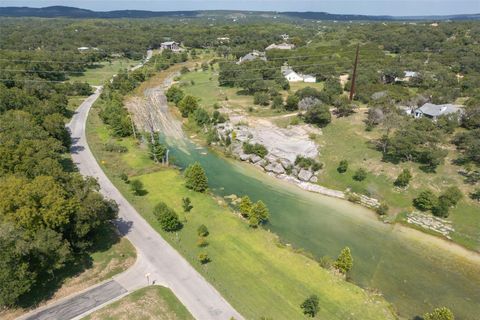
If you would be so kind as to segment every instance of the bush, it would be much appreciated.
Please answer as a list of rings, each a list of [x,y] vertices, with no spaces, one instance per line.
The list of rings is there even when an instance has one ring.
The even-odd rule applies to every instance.
[[[261,201],[259,199],[252,207],[250,211],[249,218],[249,222],[250,226],[255,227],[267,221],[269,217],[269,211],[265,204]]]
[[[274,98],[273,96],[271,108],[274,109],[281,109],[285,106],[283,104],[283,100],[282,96],[275,96]]]
[[[177,86],[171,86],[166,92],[165,94],[168,102],[172,102],[176,104],[178,107],[179,102],[183,99],[185,95],[183,90],[182,90]]]
[[[204,170],[198,162],[196,162],[188,167],[185,171],[186,185],[187,188],[197,192],[205,192],[208,187],[208,180]]]
[[[199,260],[201,264],[205,264],[211,261],[207,253],[200,253],[198,256],[198,260]]]
[[[359,168],[355,173],[353,176],[353,179],[357,181],[362,181],[366,179],[367,175],[367,171],[365,169],[361,168]]]
[[[192,113],[199,107],[198,102],[198,101],[195,97],[191,96],[186,96],[178,103],[178,107],[182,115],[182,117],[186,118]]]
[[[345,247],[341,252],[334,264],[335,268],[341,272],[341,273],[345,274],[349,271],[350,271],[353,266],[353,260],[350,249],[349,247]]]
[[[244,142],[242,146],[243,152],[247,154],[254,154],[263,158],[268,154],[268,151],[264,145],[257,143],[253,144],[247,143],[249,142]]]
[[[377,214],[380,214],[378,215],[382,216],[388,213],[389,208],[387,204],[383,203],[381,203],[375,210]]]
[[[210,116],[206,110],[202,108],[198,108],[194,111],[193,112],[193,118],[196,124],[200,126],[203,126],[209,124],[211,121]]]
[[[310,295],[300,306],[303,311],[304,314],[310,317],[315,317],[318,312],[319,306],[319,300],[318,296],[314,295]]]
[[[459,188],[455,186],[453,186],[448,188],[439,196],[439,201],[443,201],[448,207],[452,207],[454,206],[462,199],[463,195]]]
[[[246,218],[249,217],[253,204],[248,196],[244,196],[243,198],[242,196],[239,206],[239,210],[242,216]]]
[[[209,243],[208,242],[205,237],[200,237],[198,238],[196,243],[198,247],[204,248],[204,247],[208,246]]]
[[[129,183],[129,178],[127,174],[125,173],[121,173],[119,176],[119,177],[123,182],[128,183]]]
[[[304,117],[304,121],[307,123],[314,124],[320,127],[323,127],[327,125],[331,122],[331,114],[328,106],[321,103],[317,103],[317,104],[313,106],[308,110],[305,112]]]
[[[345,173],[348,169],[348,161],[346,160],[342,160],[339,162],[339,166],[337,167],[337,171],[340,173]]]
[[[295,165],[299,166],[300,168],[307,169],[307,170],[310,169],[313,171],[317,171],[323,168],[323,164],[311,158],[304,157],[302,156],[297,156],[295,161]]]
[[[418,197],[413,200],[413,205],[418,209],[422,211],[426,211],[430,210],[435,206],[437,205],[437,199],[433,192],[429,190],[425,190],[420,193]]]
[[[124,146],[113,143],[106,143],[104,146],[105,151],[109,152],[124,153],[128,152],[128,148]]]
[[[412,176],[409,169],[404,169],[399,175],[395,181],[394,184],[395,186],[404,188],[407,187],[412,177]]]
[[[480,188],[475,189],[473,192],[470,193],[470,198],[477,201],[480,201]]]
[[[331,269],[334,265],[335,261],[329,256],[322,256],[318,261],[319,265],[323,268],[329,270],[327,269]]]
[[[184,212],[190,212],[193,207],[191,203],[191,201],[189,197],[185,197],[183,198],[182,199],[182,205]]]
[[[293,111],[298,110],[298,104],[300,100],[299,99],[296,95],[289,95],[286,101],[285,109],[289,111]]]
[[[254,104],[258,105],[267,106],[269,105],[270,101],[269,95],[266,93],[262,92],[258,92],[254,94]]]
[[[139,180],[137,179],[130,181],[130,187],[134,194],[135,195],[139,196],[144,194],[145,190],[143,189],[144,187],[143,183]]]
[[[209,235],[209,233],[208,228],[204,225],[203,224],[201,225],[197,228],[197,232],[198,236],[203,237],[205,237]]]
[[[165,203],[161,202],[155,207],[153,212],[159,223],[161,227],[164,231],[171,232],[180,230],[183,226],[179,219],[179,218],[175,211],[167,206]]]
[[[426,313],[423,317],[424,320],[454,320],[454,316],[453,312],[449,309],[445,307],[441,307],[443,308],[438,308],[434,309],[434,311],[430,313]]]

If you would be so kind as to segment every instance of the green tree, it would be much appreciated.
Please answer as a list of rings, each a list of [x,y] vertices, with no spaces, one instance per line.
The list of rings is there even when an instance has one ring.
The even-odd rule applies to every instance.
[[[260,200],[259,199],[252,207],[249,216],[249,220],[251,227],[255,227],[267,221],[269,217],[269,211],[265,204]]]
[[[337,166],[337,171],[340,173],[345,173],[348,169],[348,161],[346,160],[341,160],[338,167]]]
[[[198,162],[191,165],[185,170],[186,186],[189,189],[193,190],[197,192],[205,192],[208,187],[208,180],[204,170]]]
[[[366,179],[367,175],[367,171],[363,168],[360,168],[354,173],[353,178],[354,180],[358,181],[362,181]]]
[[[270,102],[269,96],[267,93],[263,92],[256,92],[254,95],[254,104],[264,106],[268,106]]]
[[[130,187],[133,193],[138,196],[143,195],[144,191],[144,187],[143,183],[139,180],[137,179],[135,179],[130,181]]]
[[[409,169],[403,169],[403,170],[398,176],[394,183],[395,186],[404,188],[407,187],[412,177],[411,173]]]
[[[165,94],[167,98],[167,101],[175,103],[175,104],[177,107],[179,103],[185,96],[185,95],[184,91],[177,86],[173,85],[175,86],[172,86],[167,90]]]
[[[242,216],[246,218],[248,218],[250,215],[253,205],[252,200],[251,202],[250,198],[246,195],[242,197],[239,206],[239,210]]]
[[[341,252],[336,261],[335,262],[334,267],[342,273],[345,274],[350,271],[353,266],[353,260],[350,249],[349,247],[345,247]]]
[[[197,228],[197,232],[198,236],[203,237],[205,237],[209,235],[209,232],[207,227],[203,224],[201,225]]]
[[[451,186],[446,189],[439,197],[439,201],[444,201],[448,207],[452,207],[456,206],[459,201],[463,198],[463,194],[459,188],[455,186]]]
[[[283,104],[283,100],[282,96],[278,95],[273,97],[272,102],[271,108],[274,109],[281,109],[285,106]]]
[[[437,198],[433,192],[429,190],[423,190],[413,201],[413,205],[418,209],[422,211],[427,211],[432,209],[437,203]]]
[[[298,104],[300,100],[298,96],[294,95],[289,95],[286,101],[285,108],[285,109],[289,111],[293,111],[298,110]]]
[[[454,320],[455,318],[453,312],[449,309],[445,307],[440,307],[442,308],[438,308],[434,309],[431,313],[428,313],[424,314],[423,319],[426,320]]]
[[[164,159],[166,155],[167,149],[167,147],[159,141],[159,137],[158,133],[154,133],[151,140],[150,140],[148,145],[149,149],[150,157],[156,163],[158,163]]]
[[[182,117],[186,118],[198,108],[199,106],[197,98],[193,97],[194,96],[187,95],[178,103],[178,107],[182,115]]]
[[[190,212],[193,208],[191,201],[189,197],[183,197],[182,200],[182,205],[184,212]]]
[[[156,205],[153,212],[159,223],[161,227],[164,231],[171,232],[180,230],[183,226],[179,219],[179,218],[175,211],[169,207],[163,202]]]
[[[319,308],[319,299],[317,295],[310,295],[300,306],[304,314],[310,317],[315,317],[318,312]]]
[[[306,111],[304,115],[304,118],[305,122],[309,123],[314,124],[320,127],[323,127],[327,125],[331,122],[331,114],[328,106],[321,103],[317,103]]]

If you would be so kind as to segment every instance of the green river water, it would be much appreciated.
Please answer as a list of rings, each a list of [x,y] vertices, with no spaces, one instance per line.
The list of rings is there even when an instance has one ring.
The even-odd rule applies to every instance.
[[[271,211],[270,222],[265,227],[279,235],[284,242],[292,244],[295,248],[303,248],[318,257],[328,255],[335,258],[343,247],[348,246],[352,249],[354,264],[351,276],[353,281],[362,287],[378,289],[393,304],[403,318],[413,318],[439,306],[447,306],[453,310],[457,319],[480,319],[480,265],[476,265],[433,245],[422,242],[412,233],[378,221],[369,210],[349,202],[311,193],[267,175],[248,165],[228,160],[204,149],[200,148],[188,141],[179,144],[170,142],[171,154],[176,164],[183,167],[195,161],[200,162],[207,172],[210,188],[218,195],[223,196],[232,194],[247,195],[254,200],[263,200]]]

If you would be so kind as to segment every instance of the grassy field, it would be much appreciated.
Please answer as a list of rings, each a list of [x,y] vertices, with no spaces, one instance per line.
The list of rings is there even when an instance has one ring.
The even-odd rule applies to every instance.
[[[209,280],[236,309],[248,318],[255,319],[265,316],[275,319],[299,319],[303,318],[299,305],[309,294],[317,294],[320,299],[319,319],[357,319],[361,315],[362,319],[393,319],[389,304],[379,296],[369,293],[321,268],[316,262],[280,244],[276,235],[261,229],[257,230],[249,228],[246,223],[231,211],[223,201],[206,194],[195,193],[185,188],[182,176],[177,170],[154,165],[146,156],[146,151],[130,139],[115,140],[118,144],[126,145],[130,152],[123,154],[109,153],[104,150],[103,144],[111,139],[98,117],[98,110],[92,109],[87,126],[89,145],[105,171],[118,188],[156,230],[173,246],[200,272]],[[176,210],[184,222],[184,228],[176,234],[163,232],[152,213],[152,209],[159,201],[163,201]],[[132,178],[140,179],[144,184],[147,194],[141,197],[133,196],[128,185],[122,182],[117,175],[124,171]],[[210,231],[208,238],[209,245],[205,248],[199,248],[196,243],[198,238],[196,228],[204,223]],[[194,207],[188,215],[182,214],[181,203],[184,196],[189,196]],[[212,261],[204,266],[200,264],[197,257],[200,252],[206,252]]]
[[[82,319],[85,320],[140,320],[144,319],[163,320],[187,320],[194,319],[188,311],[168,288],[157,286],[152,286],[138,290]]]
[[[108,279],[128,269],[136,261],[136,253],[134,248],[129,241],[124,238],[119,238],[112,228],[102,233],[101,238],[98,238],[97,245],[92,251],[92,255],[76,259],[76,263],[69,265],[61,273],[56,275],[58,281],[54,283],[50,283],[45,287],[39,288],[37,292],[33,292],[34,297],[30,296],[27,300],[31,303],[31,301],[36,301],[36,305],[31,305],[21,308],[4,310],[0,311],[0,319],[5,320],[14,319],[25,313],[29,312],[33,308],[52,303],[57,300],[85,289],[93,285]]]
[[[96,64],[94,68],[87,69],[83,74],[73,75],[70,76],[70,81],[86,82],[92,85],[96,86],[104,84],[108,80],[115,74],[121,70],[126,69],[138,63],[136,61],[128,59],[116,59],[109,62],[103,62]]]
[[[317,138],[320,148],[320,160],[325,164],[325,168],[319,176],[319,184],[333,189],[344,190],[349,188],[353,191],[372,196],[386,202],[391,208],[391,219],[395,219],[395,215],[405,211],[413,211],[412,201],[422,189],[430,189],[439,194],[448,186],[457,185],[465,195],[457,207],[453,208],[449,217],[456,231],[451,238],[470,249],[480,250],[480,237],[478,233],[480,229],[480,206],[467,197],[472,187],[463,183],[462,178],[458,173],[461,168],[452,164],[451,160],[455,158],[455,152],[451,150],[444,164],[439,167],[436,174],[425,173],[419,169],[419,165],[408,162],[397,164],[383,162],[381,153],[377,151],[369,144],[370,140],[378,138],[381,134],[377,129],[371,132],[366,132],[364,122],[365,116],[364,111],[360,111],[347,118],[333,118],[332,123],[323,129],[323,135]],[[405,191],[394,187],[393,183],[398,175],[405,168],[411,169],[413,177],[410,185]],[[355,181],[352,177],[355,171],[361,167],[365,168],[368,172],[367,179],[361,182]],[[338,163],[344,159],[349,161],[349,169],[344,175],[337,172]]]

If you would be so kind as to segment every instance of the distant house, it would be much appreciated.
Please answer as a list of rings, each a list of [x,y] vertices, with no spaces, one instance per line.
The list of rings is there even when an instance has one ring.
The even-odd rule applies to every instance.
[[[267,60],[264,52],[262,52],[254,50],[250,53],[246,54],[245,56],[241,57],[237,63],[238,64],[240,64],[258,59],[265,61]]]
[[[404,71],[404,76],[402,77],[397,77],[395,78],[395,82],[407,82],[414,78],[418,77],[418,72],[412,71]]]
[[[414,111],[414,117],[417,118],[427,117],[435,121],[442,115],[454,114],[456,113],[460,114],[464,111],[461,105],[446,104],[438,105],[430,103],[426,103],[421,107]]]
[[[311,75],[306,75],[299,73],[295,72],[294,70],[289,67],[285,66],[287,67],[282,67],[282,73],[286,80],[290,82],[298,82],[315,83],[317,78]]]
[[[181,50],[180,45],[180,44],[174,41],[167,41],[169,42],[165,42],[161,43],[160,47],[161,49],[175,51],[173,52],[179,51]]]
[[[285,41],[288,41],[289,39],[289,35],[287,34],[283,34],[279,36]]]
[[[77,48],[78,50],[78,51],[82,52],[90,50],[90,47],[84,47],[86,46]]]
[[[219,37],[218,36],[217,41],[222,44],[227,43],[231,42],[230,41],[230,38],[228,37]]]
[[[270,50],[274,49],[281,50],[290,50],[296,47],[295,46],[295,45],[287,43],[283,43],[279,44],[272,44],[268,46],[265,50]]]

